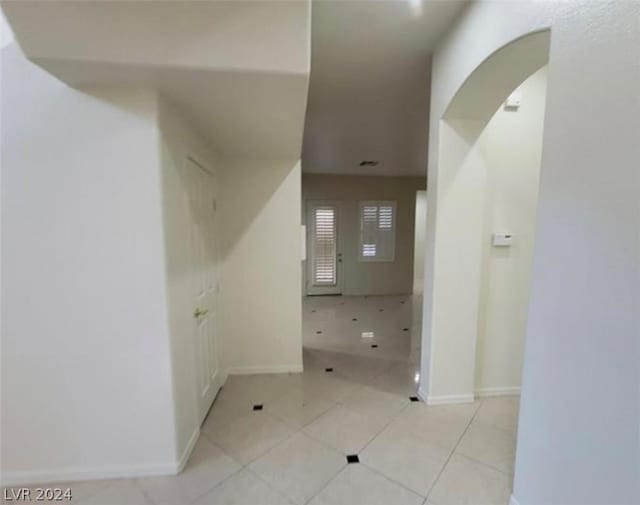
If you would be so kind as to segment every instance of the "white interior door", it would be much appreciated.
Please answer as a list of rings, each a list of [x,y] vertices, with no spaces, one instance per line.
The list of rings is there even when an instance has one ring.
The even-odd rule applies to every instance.
[[[187,159],[187,163],[191,224],[191,238],[190,242],[192,274],[192,301],[193,331],[197,384],[198,412],[202,423],[219,389],[217,341],[219,280],[218,275],[218,245],[216,197],[217,188],[213,172],[191,159]]]
[[[320,201],[312,201],[308,203],[307,216],[307,248],[308,254],[307,293],[311,295],[332,294],[342,294],[342,254],[339,248],[339,207],[338,202]]]

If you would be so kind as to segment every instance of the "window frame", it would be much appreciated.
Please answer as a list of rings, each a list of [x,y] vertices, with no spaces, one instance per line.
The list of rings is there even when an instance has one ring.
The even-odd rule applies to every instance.
[[[358,259],[360,262],[373,263],[391,263],[395,261],[396,238],[397,208],[397,202],[390,200],[368,200],[364,201],[360,201],[358,206],[360,229],[358,251]],[[376,239],[375,244],[377,253],[373,256],[366,256],[363,254],[365,243],[365,220],[364,213],[365,207],[373,207],[376,206]],[[379,246],[382,242],[380,233],[380,209],[386,207],[391,207],[392,213],[391,227],[389,231],[390,235],[390,251],[383,256],[379,255]],[[365,244],[370,244],[370,241]]]

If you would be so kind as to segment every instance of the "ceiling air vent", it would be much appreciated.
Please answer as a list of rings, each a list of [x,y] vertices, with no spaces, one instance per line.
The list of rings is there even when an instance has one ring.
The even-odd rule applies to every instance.
[[[371,160],[364,160],[359,163],[359,166],[364,167],[374,167],[379,165],[379,161]]]

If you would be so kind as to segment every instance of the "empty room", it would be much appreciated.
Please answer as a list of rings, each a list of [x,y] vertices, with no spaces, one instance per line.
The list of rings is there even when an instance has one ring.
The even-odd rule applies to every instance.
[[[0,479],[3,503],[53,502],[98,505],[640,505],[640,53],[640,2],[629,0],[0,0]]]

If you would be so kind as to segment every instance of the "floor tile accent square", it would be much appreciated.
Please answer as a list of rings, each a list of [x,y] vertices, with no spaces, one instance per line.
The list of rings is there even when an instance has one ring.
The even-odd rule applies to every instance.
[[[418,402],[420,401],[418,397],[416,396],[410,396],[409,398],[411,402]]]
[[[371,348],[378,348],[378,345],[377,344],[373,344],[372,343]]]
[[[357,454],[351,454],[346,456],[347,462],[349,464],[359,463],[360,462],[359,458]]]
[[[263,409],[263,405],[261,404],[257,404],[253,406],[253,410],[256,411],[262,411]]]
[[[329,367],[330,368],[325,368],[325,372],[333,372],[333,368]]]

